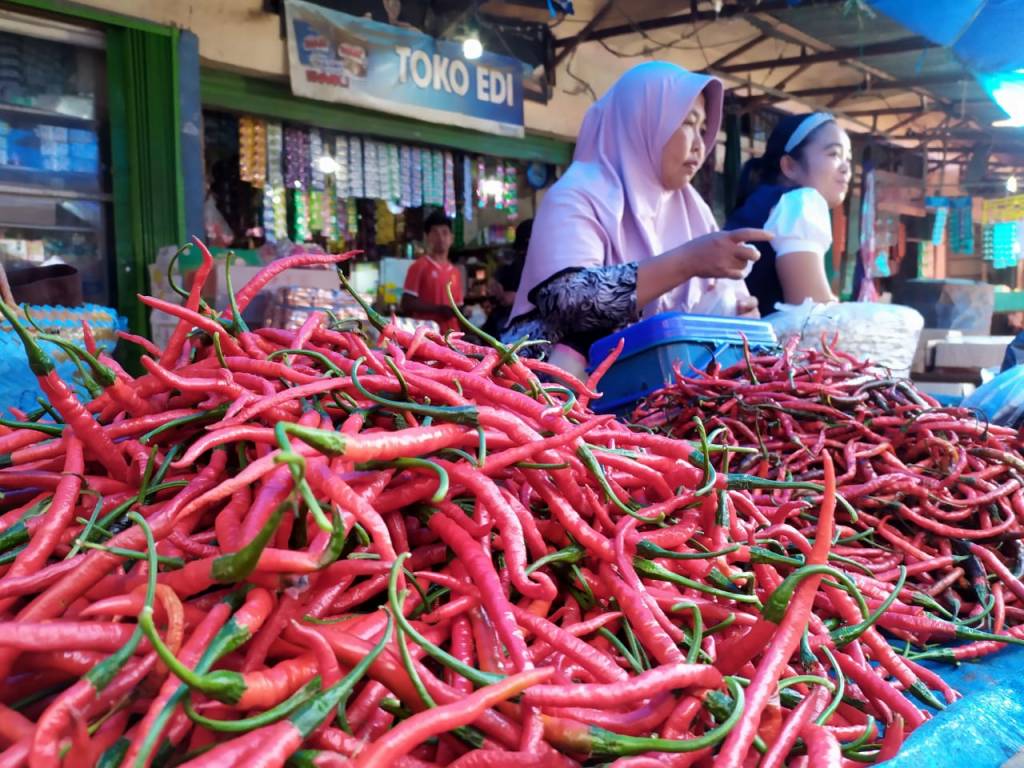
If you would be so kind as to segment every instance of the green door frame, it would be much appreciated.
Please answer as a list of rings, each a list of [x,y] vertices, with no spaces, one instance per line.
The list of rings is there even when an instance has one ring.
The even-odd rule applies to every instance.
[[[181,244],[185,238],[184,189],[181,158],[178,47],[179,30],[173,29],[163,36],[127,27],[110,27],[108,31],[108,71],[120,73],[110,77],[109,93],[115,223],[118,308],[137,334],[148,330],[148,311],[137,299],[137,294],[149,292],[148,268],[162,246]]]

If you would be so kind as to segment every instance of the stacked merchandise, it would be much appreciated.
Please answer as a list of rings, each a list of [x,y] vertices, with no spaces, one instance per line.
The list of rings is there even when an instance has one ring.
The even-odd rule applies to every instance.
[[[1016,266],[1022,255],[1022,240],[1024,233],[1024,195],[994,200],[985,200],[982,205],[983,243],[984,258],[991,263],[994,268],[999,269]]]
[[[932,245],[948,243],[952,253],[970,255],[974,253],[974,233],[973,208],[974,200],[971,196],[951,197],[928,196],[925,201],[927,207],[934,210],[934,221],[932,237]]]
[[[316,312],[330,312],[337,320],[362,319],[364,315],[359,304],[349,293],[339,290],[332,290],[321,288],[292,286],[278,289],[267,313],[267,325],[293,330],[301,327]],[[373,297],[362,297],[372,303]]]
[[[994,269],[1001,269],[1015,266],[1020,257],[1019,230],[1019,223],[1014,221],[992,223],[984,228],[983,241],[983,253],[985,260],[991,262]]]
[[[519,191],[517,163],[507,161],[492,162],[443,150],[404,145],[355,136],[337,135],[316,129],[281,124],[252,117],[238,118],[239,177],[261,191],[261,223],[266,239],[271,242],[287,238],[303,243],[318,235],[331,242],[350,240],[359,232],[358,199],[378,200],[394,215],[401,209],[425,206],[443,208],[449,216],[462,215],[471,220],[475,209],[490,207],[505,212],[511,221],[517,219]],[[389,220],[377,206],[376,221],[388,226]],[[376,242],[387,242],[390,235],[377,233]]]
[[[99,139],[97,134],[90,130],[43,124],[22,128],[0,121],[0,165],[43,171],[96,175],[99,171]]]
[[[262,202],[263,224],[266,240],[271,243],[288,238],[286,191],[284,180],[282,160],[283,156],[283,130],[280,123],[271,122],[266,124],[266,168],[264,174],[266,181]]]
[[[6,32],[0,32],[0,102],[39,109],[54,109],[62,104],[70,106],[71,101],[78,98],[91,102],[93,94],[79,93],[82,89],[76,58],[78,53],[73,46]],[[90,112],[78,114],[82,117],[93,117]]]
[[[89,82],[78,72],[77,51],[73,46],[8,33],[0,32],[0,103],[36,110],[65,114],[90,121],[95,115],[95,94],[89,92]],[[67,173],[96,174],[99,170],[99,141],[95,131],[84,128],[69,128],[64,125],[39,124],[39,118],[31,115],[31,119],[0,121],[0,165],[34,170]]]
[[[952,253],[974,255],[974,226],[972,210],[973,206],[973,198],[968,196],[951,199],[949,225],[949,241]]]

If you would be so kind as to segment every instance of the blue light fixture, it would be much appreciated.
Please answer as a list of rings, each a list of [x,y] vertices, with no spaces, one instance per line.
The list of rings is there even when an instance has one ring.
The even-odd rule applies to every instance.
[[[987,75],[980,75],[979,79],[985,89],[993,100],[1009,117],[1005,120],[997,121],[992,124],[997,127],[1024,127],[1024,69],[1019,69],[1011,73]]]

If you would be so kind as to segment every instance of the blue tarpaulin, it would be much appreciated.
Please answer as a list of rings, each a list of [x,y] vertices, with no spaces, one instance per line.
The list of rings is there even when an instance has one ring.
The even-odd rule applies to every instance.
[[[999,768],[1024,749],[1024,647],[1013,646],[976,662],[953,666],[927,663],[964,697],[911,733],[897,757],[883,764],[888,768]]]
[[[968,68],[978,73],[1007,73],[1024,68],[1024,47],[1020,41],[1024,31],[1024,2],[1020,0],[867,0],[871,6],[918,34],[944,46],[951,47]]]

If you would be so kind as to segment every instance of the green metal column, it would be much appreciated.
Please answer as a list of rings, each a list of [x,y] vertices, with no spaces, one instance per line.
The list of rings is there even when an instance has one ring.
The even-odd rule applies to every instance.
[[[723,123],[726,137],[725,142],[725,152],[723,172],[724,184],[724,203],[723,207],[726,215],[730,213],[736,205],[742,169],[742,136],[741,115],[732,108],[725,112]]]
[[[148,266],[155,259],[160,246],[180,244],[184,238],[184,207],[181,172],[180,113],[178,78],[178,30],[165,28],[157,32],[129,27],[110,27],[108,31],[107,65],[110,114],[117,298],[118,310],[127,317],[133,332],[144,333],[148,328],[148,313],[136,295],[147,292]]]

